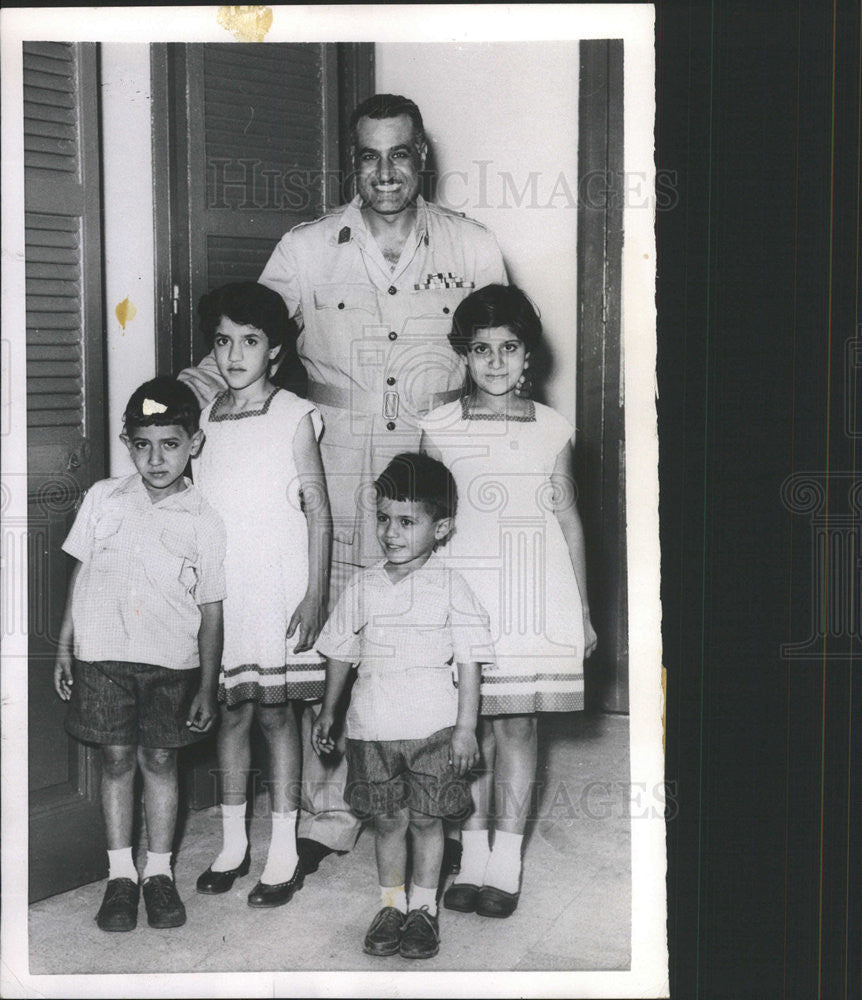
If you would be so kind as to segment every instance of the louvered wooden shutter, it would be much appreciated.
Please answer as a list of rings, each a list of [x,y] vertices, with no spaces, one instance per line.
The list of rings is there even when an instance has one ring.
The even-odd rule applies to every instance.
[[[242,45],[194,45],[187,48],[189,175],[190,315],[194,321],[199,295],[228,281],[257,279],[280,237],[295,224],[314,218],[339,201],[337,78],[335,47],[314,44]],[[206,349],[198,343],[198,356]]]
[[[100,260],[98,129],[95,46],[50,42],[23,45],[24,90],[25,240],[28,438],[31,457],[44,472],[56,472],[86,443],[93,445],[90,423],[102,428],[101,357],[102,327]]]

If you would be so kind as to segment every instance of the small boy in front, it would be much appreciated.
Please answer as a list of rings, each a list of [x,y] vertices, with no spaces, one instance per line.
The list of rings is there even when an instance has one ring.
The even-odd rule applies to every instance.
[[[359,818],[373,818],[381,905],[365,936],[364,952],[380,956],[399,954],[406,958],[430,958],[439,951],[437,892],[443,854],[443,819],[463,819],[471,806],[466,774],[479,758],[476,734],[481,663],[494,659],[487,615],[459,573],[447,567],[435,553],[453,529],[457,498],[454,480],[445,465],[423,454],[405,453],[395,457],[375,483],[377,510],[377,537],[386,558],[356,574],[346,588],[315,645],[327,657],[325,698],[311,735],[318,755],[333,752],[336,713],[352,667],[359,665],[346,719],[348,774],[345,797]],[[406,890],[407,830],[410,834],[412,867],[409,894]],[[457,670],[457,689],[453,681],[453,662]]]
[[[99,746],[102,766],[101,799],[109,859],[109,879],[96,920],[102,931],[130,931],[136,927],[140,888],[132,851],[135,767],[141,767],[149,849],[141,883],[150,927],[180,927],[187,918],[172,875],[171,860],[177,809],[177,748],[196,741],[217,719],[217,679],[221,656],[225,537],[222,521],[184,474],[189,458],[197,454],[203,442],[197,398],[187,386],[164,376],[145,383],[132,394],[125,412],[122,439],[138,472],[131,475],[99,481],[87,492],[63,549],[78,561],[72,573],[54,672],[54,686],[61,699],[70,702],[65,728],[73,737]]]

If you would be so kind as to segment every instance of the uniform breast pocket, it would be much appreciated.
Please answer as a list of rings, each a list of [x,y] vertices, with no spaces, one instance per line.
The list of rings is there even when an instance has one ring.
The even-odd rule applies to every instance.
[[[194,537],[171,529],[162,530],[157,543],[148,551],[145,563],[149,576],[156,582],[160,580],[170,583],[177,583],[193,597],[197,581],[196,563],[197,559],[197,548]]]
[[[377,302],[374,290],[364,285],[338,284],[317,285],[314,290],[315,309],[320,310],[332,310],[332,315],[326,319],[334,320],[340,315],[359,312],[365,313],[371,316],[377,316]]]

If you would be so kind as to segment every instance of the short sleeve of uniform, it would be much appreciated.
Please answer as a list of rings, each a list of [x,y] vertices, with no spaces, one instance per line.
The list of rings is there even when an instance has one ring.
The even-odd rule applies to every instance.
[[[226,532],[221,518],[208,504],[203,506],[198,522],[198,578],[195,590],[195,603],[200,605],[222,601],[226,596],[224,565],[226,550]]]
[[[272,253],[259,278],[259,283],[264,285],[279,293],[287,305],[289,315],[301,323],[301,288],[292,233],[288,232],[281,239]]]
[[[100,508],[101,494],[100,483],[96,483],[86,492],[71,529],[61,548],[74,558],[83,562],[90,556],[93,550],[94,530]]]
[[[320,654],[329,658],[355,664],[361,659],[361,632],[365,623],[364,619],[363,582],[365,574],[360,571],[346,586],[318,637],[315,647]]]
[[[486,663],[495,662],[489,615],[461,575],[454,571],[450,571],[450,600],[449,617],[452,639],[452,644],[455,663],[479,662]]]
[[[476,263],[475,288],[479,289],[491,284],[508,285],[508,278],[500,247],[494,234],[490,231],[483,228],[483,240],[481,246],[477,248]]]

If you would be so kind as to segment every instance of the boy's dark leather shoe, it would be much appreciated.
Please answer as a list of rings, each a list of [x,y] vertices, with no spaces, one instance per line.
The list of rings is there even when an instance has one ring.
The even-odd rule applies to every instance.
[[[197,892],[207,894],[221,894],[229,891],[237,877],[241,877],[247,874],[250,868],[250,848],[247,847],[245,856],[240,865],[235,868],[225,871],[214,871],[210,867],[198,877],[196,884]]]
[[[162,929],[182,926],[186,921],[186,910],[180,898],[174,880],[168,875],[155,875],[143,880],[142,886],[149,927]]]
[[[269,884],[259,881],[248,896],[248,906],[255,908],[264,908],[277,907],[288,903],[296,891],[302,887],[305,874],[302,861],[299,859],[291,879],[285,882],[276,884]]]
[[[503,918],[510,916],[518,906],[519,893],[510,893],[492,886],[485,885],[479,891],[475,912],[481,916]]]
[[[128,878],[117,878],[108,881],[102,903],[96,917],[99,928],[105,931],[130,931],[136,928],[140,891],[140,885]]]
[[[401,939],[401,933],[405,920],[405,915],[396,908],[389,906],[381,909],[374,917],[366,935],[363,948],[365,953],[376,956],[390,956],[398,953]]]
[[[480,891],[480,887],[470,883],[459,883],[455,882],[447,889],[443,897],[443,904],[447,909],[468,913],[475,912]]]
[[[303,866],[304,874],[312,874],[318,870],[320,862],[327,856],[335,852],[333,848],[310,838],[297,838],[296,842],[298,855]]]
[[[430,914],[426,906],[408,911],[402,931],[399,951],[402,957],[412,959],[425,959],[435,956],[439,951],[439,943],[440,939],[438,917]]]

